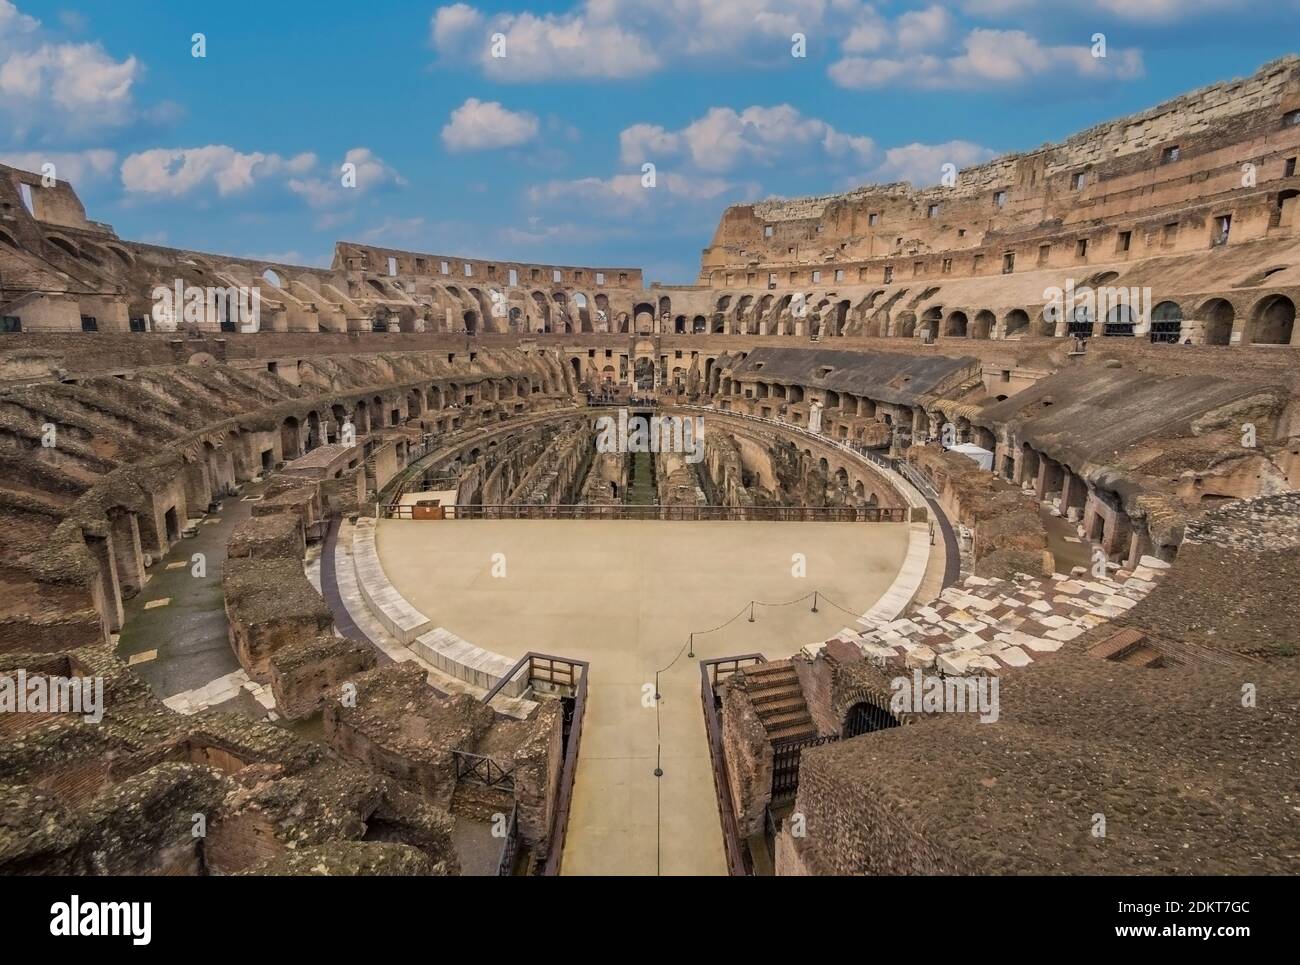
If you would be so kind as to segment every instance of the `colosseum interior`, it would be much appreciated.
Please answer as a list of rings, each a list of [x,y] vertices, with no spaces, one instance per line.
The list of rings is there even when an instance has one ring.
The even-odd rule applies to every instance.
[[[637,267],[497,262],[339,241],[326,269],[131,242],[87,214],[73,184],[0,166],[0,692],[28,712],[0,714],[0,871],[9,874],[784,875],[1297,873],[1300,577],[1300,58],[1285,57],[1243,80],[1219,83],[1040,148],[963,169],[949,186],[869,185],[841,194],[731,206],[722,213],[693,285],[650,285]],[[641,415],[686,445],[602,445],[612,425]],[[103,692],[94,712],[55,701],[58,685],[93,680]]]

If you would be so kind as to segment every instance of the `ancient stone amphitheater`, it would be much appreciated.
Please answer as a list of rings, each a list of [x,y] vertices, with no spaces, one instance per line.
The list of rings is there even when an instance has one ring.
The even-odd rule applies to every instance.
[[[1064,873],[1296,873],[1300,606],[1300,331],[1300,59],[1290,58],[1031,152],[998,158],[932,190],[897,184],[727,209],[692,286],[646,285],[639,269],[492,262],[339,242],[328,270],[133,243],[88,217],[71,184],[0,166],[0,872],[49,874]],[[702,452],[623,452],[597,446],[599,417],[625,410],[703,421]],[[897,703],[900,679],[995,695],[992,715]],[[91,680],[103,693],[94,706],[59,700]]]

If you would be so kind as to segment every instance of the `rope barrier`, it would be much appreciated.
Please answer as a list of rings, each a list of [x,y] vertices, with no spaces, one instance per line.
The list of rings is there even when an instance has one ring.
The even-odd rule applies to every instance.
[[[817,589],[795,599],[783,602],[772,602],[751,600],[732,617],[723,623],[707,630],[692,632],[668,665],[655,671],[654,698],[656,714],[656,763],[654,774],[656,778],[662,778],[662,696],[659,686],[659,676],[673,667],[685,652],[694,657],[694,638],[724,629],[745,614],[749,613],[749,622],[755,622],[754,609],[758,606],[776,608],[791,606],[813,598],[812,613],[818,612],[818,602],[824,602],[855,618],[861,614],[842,606],[824,595]],[[662,827],[662,786],[656,783],[656,874],[662,873],[662,851],[661,847]]]

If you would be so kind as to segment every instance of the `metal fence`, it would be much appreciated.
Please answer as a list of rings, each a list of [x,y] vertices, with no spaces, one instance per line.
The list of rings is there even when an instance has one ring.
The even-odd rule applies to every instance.
[[[749,507],[698,505],[677,506],[652,504],[461,505],[433,507],[390,504],[383,508],[383,516],[395,519],[477,519],[500,520],[516,519],[726,521],[866,522],[908,522],[909,508],[871,507],[788,507],[775,506]]]
[[[729,876],[746,876],[753,873],[752,862],[746,845],[740,836],[726,770],[719,701],[716,689],[718,683],[745,667],[767,662],[761,652],[743,655],[700,661],[701,685],[701,698],[716,794],[719,802],[719,811]]]
[[[828,735],[784,743],[774,744],[771,797],[772,806],[787,804],[795,799],[799,782],[799,766],[803,749],[838,741],[838,735]]]
[[[515,784],[513,766],[494,758],[460,750],[453,750],[456,781],[479,784],[487,787],[513,791]]]

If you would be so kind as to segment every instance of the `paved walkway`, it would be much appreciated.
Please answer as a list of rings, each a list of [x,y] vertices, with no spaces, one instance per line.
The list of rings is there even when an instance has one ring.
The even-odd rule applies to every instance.
[[[227,495],[218,514],[206,516],[199,522],[197,536],[176,541],[167,555],[148,570],[145,584],[138,595],[125,603],[125,623],[118,637],[118,654],[163,698],[195,690],[240,669],[229,640],[222,582],[227,542],[233,527],[251,515],[252,500]],[[195,553],[204,555],[204,576],[193,576]],[[255,496],[258,486],[247,486],[243,496]]]
[[[434,621],[480,646],[513,657],[535,650],[591,661],[590,693],[564,862],[566,874],[726,874],[720,829],[700,702],[698,659],[757,650],[778,659],[839,633],[888,590],[906,556],[910,533],[908,524],[613,521],[383,521],[379,525],[378,548],[387,576],[406,599]],[[854,612],[841,612],[824,599],[815,615],[808,603],[755,609],[754,624],[744,614],[720,632],[697,637],[695,660],[683,652],[688,635],[729,621],[751,598],[784,603],[817,589]],[[792,554],[806,556],[806,578],[792,576]],[[493,577],[493,555],[504,554],[505,577]],[[659,677],[660,706],[653,700],[655,671],[668,667]]]

